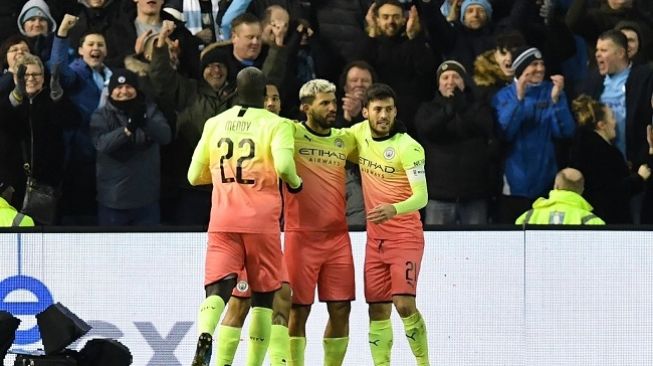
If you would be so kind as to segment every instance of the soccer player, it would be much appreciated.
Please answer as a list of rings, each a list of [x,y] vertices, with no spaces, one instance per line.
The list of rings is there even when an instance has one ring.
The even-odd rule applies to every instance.
[[[219,335],[220,341],[217,347],[216,357],[218,365],[231,365],[240,342],[241,332],[251,304],[251,293],[247,280],[247,273],[243,270],[238,275],[238,280],[227,305],[227,309],[219,328]],[[263,324],[271,322],[269,313],[258,310],[253,312],[248,332],[249,339],[248,343],[247,366],[257,366],[262,364],[265,358],[269,338],[265,333],[268,327]],[[275,300],[281,304],[279,310],[284,318],[288,319],[290,310],[291,298],[291,291],[285,266],[282,275],[282,289],[275,294]],[[264,108],[278,116],[281,108],[281,102],[278,89],[274,84],[267,83],[266,90]]]
[[[403,322],[406,336],[418,365],[429,365],[427,337],[425,323],[416,306],[415,296],[424,245],[424,238],[418,210],[427,204],[427,190],[424,165],[425,157],[423,147],[405,132],[405,127],[397,119],[396,96],[392,88],[384,84],[374,84],[367,90],[363,116],[368,119],[351,127],[357,142],[365,205],[367,213],[367,238],[365,262],[365,294],[370,317],[369,341],[374,365],[390,365],[390,359],[393,335],[390,317],[393,303]]]
[[[305,183],[303,191],[294,195],[284,188],[284,254],[293,291],[289,324],[290,342],[290,366],[303,366],[306,341],[306,324],[314,299],[317,285],[319,301],[326,302],[329,316],[323,339],[324,354],[323,365],[332,366],[342,365],[348,344],[350,303],[355,297],[353,257],[346,218],[345,177],[345,165],[348,157],[355,152],[356,142],[349,131],[332,128],[336,120],[337,101],[335,85],[327,80],[315,79],[304,84],[299,91],[300,107],[307,117],[305,122],[295,124],[295,161],[298,171]]]
[[[212,335],[236,283],[236,275],[244,268],[249,275],[248,281],[252,292],[252,312],[261,312],[272,318],[272,323],[261,334],[269,334],[271,365],[285,365],[288,358],[289,343],[287,321],[279,311],[280,304],[274,300],[274,295],[281,287],[281,268],[282,258],[279,222],[281,207],[278,183],[280,177],[289,187],[291,192],[300,192],[303,180],[297,175],[293,157],[294,147],[292,122],[279,117],[263,108],[266,81],[261,71],[253,67],[247,67],[238,73],[236,84],[239,104],[208,120],[194,153],[188,175],[189,182],[195,185],[213,183],[212,207],[208,233],[208,243],[205,268],[205,283],[206,297],[199,309],[198,320],[199,339],[192,366],[209,366],[212,347]]]

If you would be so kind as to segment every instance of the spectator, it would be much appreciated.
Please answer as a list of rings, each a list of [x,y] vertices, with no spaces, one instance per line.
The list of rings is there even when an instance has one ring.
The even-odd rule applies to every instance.
[[[171,131],[163,115],[153,103],[147,102],[145,97],[138,87],[138,80],[135,74],[126,70],[114,70],[109,86],[110,96],[108,103],[93,114],[91,121],[91,135],[97,151],[97,165],[98,219],[100,225],[107,226],[140,225],[157,225],[160,221],[159,199],[160,185],[160,167],[159,146],[168,143],[171,138]]]
[[[65,1],[55,1],[49,2],[52,13],[56,21],[60,24],[66,14],[74,15],[78,18],[75,27],[71,28],[68,33],[70,44],[73,48],[80,44],[80,38],[89,32],[93,32],[96,34],[108,34],[111,30],[112,23],[118,14],[121,0],[91,0]]]
[[[199,66],[199,40],[190,33],[181,23],[168,13],[162,11],[163,0],[137,0],[135,12],[133,11],[123,14],[116,19],[111,26],[111,31],[107,35],[107,43],[109,52],[106,63],[112,67],[123,67],[125,57],[133,53],[141,54],[143,42],[148,36],[159,32],[165,19],[177,23],[176,31],[170,36],[174,40],[178,40],[181,51],[179,56],[180,62],[180,67],[178,71],[186,76],[196,78],[200,77]]]
[[[650,50],[650,41],[643,39],[641,28],[637,22],[627,21],[620,21],[615,27],[614,29],[622,32],[626,36],[627,42],[627,51],[628,59],[635,65],[647,63],[651,61]]]
[[[437,3],[432,1],[421,1],[422,9],[421,14],[424,18],[428,31],[432,38],[431,45],[437,53],[442,54],[447,58],[459,61],[467,70],[472,70],[475,58],[484,52],[493,48],[493,41],[494,25],[492,21],[492,6],[488,0],[463,0],[460,7],[452,5],[449,20],[436,9]]]
[[[614,143],[632,166],[639,166],[646,161],[647,144],[646,139],[646,125],[651,122],[653,110],[649,101],[653,90],[653,71],[646,65],[633,65],[628,58],[627,49],[627,40],[624,34],[615,30],[608,30],[601,35],[596,44],[596,58],[597,68],[591,72],[584,90],[585,93],[609,106],[615,116],[617,125],[617,134]]]
[[[284,88],[285,72],[289,54],[276,44],[264,45],[262,39],[262,26],[260,20],[255,16],[249,13],[245,13],[235,18],[232,24],[232,32],[231,37],[232,45],[229,46],[231,52],[231,56],[228,61],[228,67],[230,71],[228,78],[229,85],[235,86],[235,79],[238,72],[248,66],[253,66],[262,70],[267,78],[269,82],[279,85],[281,94],[284,95]],[[284,39],[285,37],[280,34],[277,38]]]
[[[335,82],[346,64],[355,60],[363,60],[366,56],[366,49],[360,46],[366,42],[367,36],[364,30],[366,25],[365,16],[373,0],[361,0],[357,1],[345,0],[325,0],[311,2],[310,11],[310,20],[316,32],[313,46],[316,53],[316,75]]]
[[[30,0],[25,3],[19,15],[17,22],[20,33],[27,37],[33,53],[46,62],[49,58],[53,39],[53,35],[57,28],[57,24],[51,15],[48,5],[42,0]]]
[[[557,171],[554,139],[572,137],[575,128],[574,121],[568,106],[564,88],[564,78],[559,75],[551,76],[551,81],[544,81],[545,67],[540,51],[536,48],[529,48],[515,52],[515,58],[512,65],[515,75],[515,81],[498,92],[494,98],[492,104],[499,126],[499,135],[508,146],[504,163],[504,182],[502,194],[498,203],[498,220],[502,223],[512,223],[522,212],[526,211],[537,197],[541,196],[549,189]]]
[[[501,33],[496,36],[496,45],[494,49],[486,51],[477,57],[474,63],[474,71],[473,78],[479,98],[489,104],[492,100],[494,96],[500,89],[513,82],[514,76],[514,71],[512,67],[513,57],[514,52],[526,45],[526,41],[520,32],[514,31]]]
[[[0,59],[2,63],[2,73],[0,77],[0,95],[9,92],[14,88],[13,77],[16,71],[15,66],[22,57],[27,54],[31,54],[27,38],[21,35],[13,35],[6,39],[0,46]]]
[[[269,83],[266,86],[266,93],[264,103],[264,108],[269,111],[279,116],[281,109],[282,104],[279,91],[277,86],[273,84]]]
[[[426,170],[429,198],[425,211],[424,223],[432,225],[473,224],[487,224],[488,201],[496,174],[491,171],[497,165],[491,161],[497,157],[490,144],[494,141],[492,113],[489,105],[474,99],[471,89],[466,85],[467,73],[463,66],[456,61],[450,60],[442,63],[437,69],[438,89],[434,100],[421,105],[416,117],[418,133],[426,154]]]
[[[433,95],[433,71],[436,67],[435,59],[433,53],[427,44],[420,23],[416,7],[412,6],[407,19],[405,15],[401,4],[398,0],[381,0],[376,2],[370,7],[366,17],[367,25],[369,51],[366,58],[377,72],[380,82],[388,84],[396,92],[398,97],[397,101],[398,117],[405,125],[410,135],[415,137],[414,116],[420,103],[431,99]]]
[[[641,6],[637,1],[629,0],[609,0],[603,1],[599,7],[594,7],[587,4],[589,0],[574,0],[567,11],[566,18],[566,23],[573,32],[583,37],[588,45],[594,45],[597,41],[602,33],[614,28],[621,21],[632,21],[637,23],[641,28],[643,37],[650,39],[652,34],[650,28],[647,24],[646,13],[641,10]]]
[[[533,208],[525,212],[516,220],[516,224],[524,225],[528,224],[543,225],[549,224],[552,225],[604,225],[605,223],[601,218],[592,213],[592,207],[582,196],[584,188],[584,181],[582,173],[576,169],[566,168],[556,174],[553,190],[549,191],[549,198],[540,198],[533,204]]]
[[[106,103],[108,92],[107,88],[112,72],[104,63],[107,53],[107,47],[103,34],[92,31],[81,36],[77,52],[79,56],[68,65],[68,50],[71,46],[69,35],[71,31],[79,26],[79,18],[66,13],[54,39],[50,65],[60,65],[61,73],[61,84],[69,98],[76,106],[79,116],[77,124],[65,131],[66,141],[66,170],[62,202],[62,223],[69,225],[93,225],[97,224],[96,187],[96,150],[90,136],[89,127],[92,114]]]
[[[625,160],[623,155],[613,143],[616,136],[616,122],[613,111],[606,105],[597,101],[586,95],[582,95],[573,101],[572,107],[579,126],[571,158],[572,166],[582,171],[586,179],[586,186],[585,197],[594,208],[597,215],[601,217],[609,224],[632,224],[633,220],[629,206],[630,199],[633,195],[642,191],[644,187],[644,181],[650,177],[651,172],[647,164],[640,164],[637,173],[632,172]]]
[[[13,187],[2,181],[0,181],[0,227],[30,227],[35,225],[32,218],[19,212],[10,204],[14,191]]]
[[[362,111],[365,101],[365,96],[367,91],[377,78],[373,67],[368,63],[362,60],[356,60],[347,64],[343,70],[340,77],[340,88],[344,94],[341,99],[342,101],[342,107],[337,110],[336,126],[343,127],[349,127],[366,119],[362,116]],[[346,198],[347,202],[346,213],[348,225],[362,227],[366,226],[366,217],[364,205],[360,171],[358,165],[353,163],[347,162],[346,167]]]
[[[62,129],[69,118],[69,106],[56,80],[58,73],[53,73],[52,89],[46,86],[44,68],[40,59],[33,55],[26,55],[15,64],[17,72],[14,76],[15,87],[9,95],[5,94],[0,98],[1,132],[4,136],[2,149],[3,153],[0,162],[6,183],[15,187],[14,205],[22,202],[28,175],[40,183],[53,187],[60,187],[62,177],[64,150]]]
[[[160,96],[161,103],[173,107],[177,114],[173,146],[174,156],[173,174],[176,186],[180,188],[179,199],[175,209],[175,223],[182,225],[208,225],[210,209],[211,186],[190,186],[187,177],[187,171],[194,150],[202,134],[205,122],[228,108],[227,77],[230,72],[227,66],[229,51],[226,45],[213,44],[204,49],[201,56],[202,80],[197,80],[185,77],[177,72],[172,67],[166,39],[174,30],[175,25],[171,22],[166,22],[156,39],[153,50],[149,77],[156,94]]]
[[[217,17],[221,9],[220,0],[167,0],[165,3],[166,11],[170,12],[169,8],[173,8],[179,12],[180,11],[183,18],[178,20],[183,21],[189,32],[201,40],[204,46],[221,39],[220,30],[220,22]],[[226,4],[226,2],[221,3]]]

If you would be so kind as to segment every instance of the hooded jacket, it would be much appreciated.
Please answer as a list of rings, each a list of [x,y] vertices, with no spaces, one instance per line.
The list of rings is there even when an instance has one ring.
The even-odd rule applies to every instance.
[[[546,225],[550,224],[577,225],[605,225],[605,222],[600,218],[592,213],[592,206],[580,195],[572,191],[560,190],[551,190],[549,193],[549,198],[538,198],[533,204],[532,209],[524,213],[516,220],[516,224],[525,224]]]
[[[48,33],[52,33],[56,32],[57,26],[55,19],[51,15],[49,6],[45,2],[44,0],[29,0],[23,7],[17,19],[18,28],[21,34],[27,36],[22,23],[23,23],[25,14],[31,9],[35,7],[41,10],[44,16],[48,20],[49,26]]]

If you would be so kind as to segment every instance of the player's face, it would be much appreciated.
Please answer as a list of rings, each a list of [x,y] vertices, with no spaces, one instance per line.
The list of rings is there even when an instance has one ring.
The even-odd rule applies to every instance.
[[[397,112],[394,99],[390,97],[383,99],[369,101],[367,105],[363,110],[363,116],[369,120],[369,125],[371,129],[373,137],[384,137],[389,135],[394,125]]]
[[[337,107],[337,101],[335,93],[318,93],[307,111],[309,118],[320,127],[324,129],[330,128],[335,124]]]
[[[276,86],[269,83],[266,87],[266,92],[264,104],[265,109],[273,113],[279,115],[281,108],[281,102],[279,92]]]
[[[403,9],[394,5],[386,4],[378,8],[378,12],[377,23],[379,28],[383,34],[388,37],[391,37],[397,34],[401,29],[405,22],[405,18],[403,14]]]

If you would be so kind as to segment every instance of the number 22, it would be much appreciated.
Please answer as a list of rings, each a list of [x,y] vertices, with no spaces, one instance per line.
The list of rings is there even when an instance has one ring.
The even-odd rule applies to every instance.
[[[246,179],[242,177],[243,163],[253,158],[255,154],[255,144],[253,140],[249,138],[246,138],[239,141],[238,147],[242,149],[245,145],[249,145],[249,154],[239,157],[237,160],[235,177],[226,177],[224,167],[224,161],[232,158],[234,153],[234,142],[229,138],[221,138],[217,143],[218,148],[225,144],[227,145],[227,150],[225,154],[220,157],[220,170],[222,183],[231,183],[236,182],[240,184],[255,184],[255,179]]]

